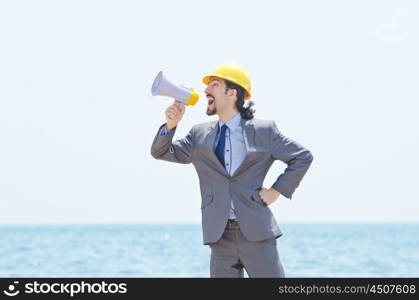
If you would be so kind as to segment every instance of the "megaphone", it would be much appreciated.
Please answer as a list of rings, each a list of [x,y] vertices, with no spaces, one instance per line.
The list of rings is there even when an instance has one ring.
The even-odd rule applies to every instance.
[[[163,71],[160,71],[157,75],[152,85],[151,92],[153,96],[159,95],[162,96],[167,96],[173,98],[177,101],[185,105],[195,105],[199,99],[199,95],[192,88],[188,88],[178,84],[176,84],[167,79],[163,74]]]

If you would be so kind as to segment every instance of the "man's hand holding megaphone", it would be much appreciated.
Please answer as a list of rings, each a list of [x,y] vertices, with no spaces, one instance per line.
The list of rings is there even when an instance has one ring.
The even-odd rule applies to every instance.
[[[167,129],[170,130],[177,126],[182,118],[185,111],[185,106],[191,105],[195,105],[199,99],[199,95],[192,88],[188,88],[178,84],[172,82],[165,77],[162,71],[160,71],[155,78],[152,85],[151,90],[152,95],[155,96],[159,95],[163,96],[167,96],[176,99],[176,101],[166,109],[165,114],[167,122]]]
[[[167,129],[170,130],[174,128],[175,128],[182,118],[185,111],[185,106],[176,101],[174,101],[165,111],[165,115],[167,123]]]

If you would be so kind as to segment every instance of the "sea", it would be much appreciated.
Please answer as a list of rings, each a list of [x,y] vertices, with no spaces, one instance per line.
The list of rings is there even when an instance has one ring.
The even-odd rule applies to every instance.
[[[201,224],[97,224],[93,225],[0,225],[0,277],[149,277],[153,278],[172,277],[209,277],[210,247],[203,245]],[[419,223],[284,223],[280,225],[283,235],[277,241],[278,252],[287,277],[419,277]]]

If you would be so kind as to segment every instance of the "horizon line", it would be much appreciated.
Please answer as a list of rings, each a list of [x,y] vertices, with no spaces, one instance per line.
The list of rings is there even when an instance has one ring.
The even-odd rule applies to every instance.
[[[0,226],[80,226],[109,225],[201,225],[201,222],[77,222],[60,222],[62,223],[54,222],[49,222],[17,223],[1,223],[0,221]],[[310,221],[289,221],[287,222],[279,222],[279,225],[284,224],[336,224],[418,224],[419,226],[419,221]]]

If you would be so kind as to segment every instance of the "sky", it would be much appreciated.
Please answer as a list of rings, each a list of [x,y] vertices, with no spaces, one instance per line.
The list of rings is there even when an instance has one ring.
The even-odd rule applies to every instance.
[[[314,161],[290,201],[282,195],[270,208],[279,222],[419,222],[418,170],[419,164],[419,120],[419,3],[414,1],[245,1],[8,1],[0,0],[0,224],[94,223],[201,223],[199,183],[194,167],[155,160],[150,154],[150,147],[159,126],[165,122],[164,110],[174,101],[166,96],[151,97],[150,88],[156,74],[162,70],[170,80],[195,89],[202,96],[196,106],[188,106],[174,138],[183,138],[194,124],[215,120],[216,116],[208,117],[201,79],[224,62],[231,61],[241,64],[250,73],[257,118],[275,121],[280,131],[313,152]],[[287,165],[277,160],[267,174],[263,187],[269,188]]]

